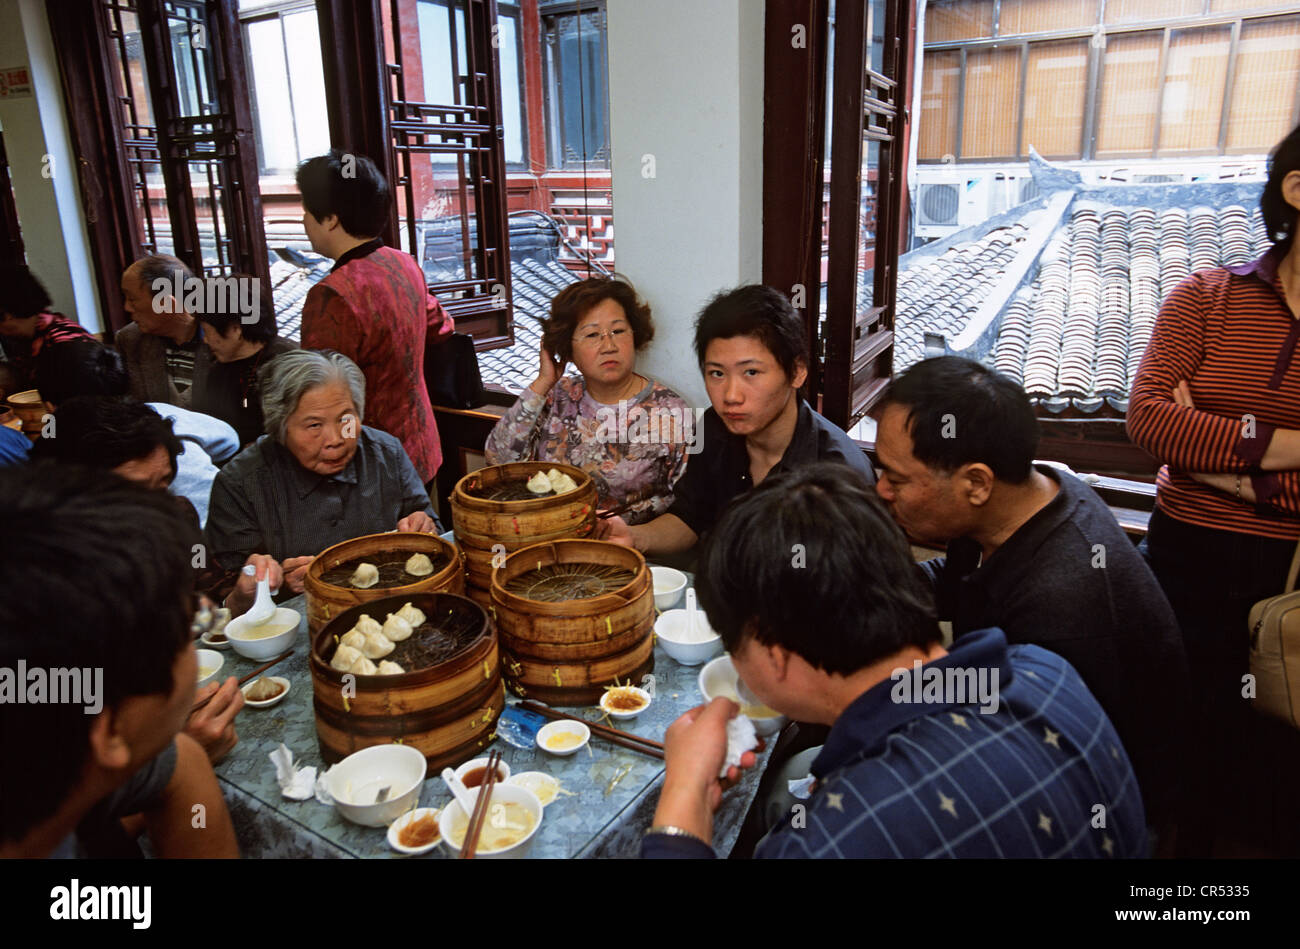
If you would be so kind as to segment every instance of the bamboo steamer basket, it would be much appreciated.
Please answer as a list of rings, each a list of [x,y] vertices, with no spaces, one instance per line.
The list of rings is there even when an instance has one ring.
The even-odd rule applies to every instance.
[[[20,420],[22,432],[34,441],[39,439],[42,429],[42,424],[46,409],[38,390],[31,389],[15,393],[6,399],[6,403]]]
[[[605,541],[563,540],[529,546],[508,556],[504,564],[493,572],[491,591],[494,617],[501,643],[503,676],[509,688],[517,694],[560,705],[590,705],[598,703],[607,685],[631,680],[635,683],[653,668],[654,624],[653,580],[643,557],[635,550]],[[632,570],[635,575],[624,587],[592,597],[555,602],[536,600],[508,591],[506,585],[521,574],[550,565],[568,563],[610,565]]]
[[[313,636],[310,659],[316,727],[321,754],[326,763],[333,763],[361,749],[379,744],[402,743],[422,751],[433,774],[473,757],[495,737],[495,725],[505,706],[496,633],[488,613],[465,597],[444,592],[394,595],[347,608]],[[452,609],[467,614],[472,612],[480,626],[478,635],[462,650],[440,663],[399,675],[351,676],[355,694],[345,696],[344,674],[330,667],[327,657],[332,657],[336,642],[367,611],[395,612],[409,601],[432,617]]]
[[[475,470],[458,481],[450,497],[455,537],[465,556],[467,595],[485,607],[491,606],[491,577],[495,566],[500,566],[503,556],[537,543],[590,535],[595,527],[598,498],[595,484],[587,473],[571,465],[532,461],[511,463]],[[514,501],[495,501],[476,496],[475,491],[507,481],[528,478],[539,471],[548,471],[554,468],[569,475],[578,484],[578,490],[561,495]]]
[[[435,535],[415,532],[392,532],[367,535],[339,543],[321,552],[308,567],[304,582],[309,630],[314,634],[349,607],[391,597],[405,597],[409,600],[415,594],[443,591],[456,594],[465,593],[464,558],[457,546]],[[452,558],[446,566],[430,575],[405,585],[384,587],[377,586],[365,590],[325,583],[321,578],[325,572],[343,563],[373,554],[385,554],[394,552],[410,555],[420,553]],[[375,618],[382,623],[385,618],[381,615]]]

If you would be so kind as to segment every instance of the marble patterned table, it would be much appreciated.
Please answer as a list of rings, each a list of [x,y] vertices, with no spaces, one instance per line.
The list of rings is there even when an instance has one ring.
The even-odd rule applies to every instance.
[[[402,857],[387,846],[384,828],[364,828],[346,821],[330,806],[314,801],[289,801],[282,796],[268,755],[283,741],[300,765],[323,768],[315,730],[304,599],[299,596],[282,604],[303,614],[293,656],[267,672],[289,678],[290,694],[277,705],[263,709],[245,708],[235,721],[240,743],[216,768],[245,857],[397,857],[403,859],[447,858],[448,852],[443,846],[420,858]],[[535,858],[635,857],[639,854],[640,836],[650,826],[664,772],[663,762],[593,737],[586,750],[566,758],[535,749],[522,750],[497,739],[489,747],[500,748],[513,773],[536,770],[554,774],[568,792],[549,805],[527,856]],[[681,666],[655,645],[655,702],[640,716],[617,724],[621,729],[661,741],[667,726],[686,710],[703,702],[697,683],[700,667]],[[721,856],[730,852],[755,793],[768,752],[763,753],[737,786],[728,791],[715,821],[715,848]],[[419,798],[422,806],[442,807],[451,797],[438,775],[428,775]],[[222,677],[244,675],[260,664],[225,649]],[[565,709],[593,722],[603,718],[599,708]]]

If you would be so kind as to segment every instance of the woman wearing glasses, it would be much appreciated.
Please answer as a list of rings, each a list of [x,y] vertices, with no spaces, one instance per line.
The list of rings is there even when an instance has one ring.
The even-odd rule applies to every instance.
[[[569,285],[552,300],[550,318],[544,322],[539,374],[488,436],[485,451],[489,465],[526,460],[567,463],[586,471],[595,481],[602,509],[621,510],[625,523],[640,523],[662,514],[672,503],[672,487],[685,470],[688,443],[694,430],[694,415],[683,399],[667,387],[635,372],[636,353],[654,337],[650,308],[638,298],[633,285],[619,277],[594,277]],[[570,360],[579,372],[578,377],[561,375]]]

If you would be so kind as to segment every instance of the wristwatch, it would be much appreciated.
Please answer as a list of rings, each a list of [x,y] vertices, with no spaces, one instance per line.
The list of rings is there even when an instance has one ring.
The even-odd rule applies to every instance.
[[[672,837],[681,837],[695,840],[708,847],[710,845],[699,836],[682,828],[672,825],[663,824],[653,826],[646,832],[645,836],[656,835],[660,835]]]

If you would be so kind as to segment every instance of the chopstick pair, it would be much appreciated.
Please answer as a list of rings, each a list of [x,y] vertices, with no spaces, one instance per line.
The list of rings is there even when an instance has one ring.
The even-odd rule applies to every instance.
[[[534,700],[524,700],[519,706],[554,720],[568,720],[580,722],[587,726],[593,734],[613,743],[632,750],[637,751],[660,760],[664,759],[664,747],[662,743],[626,732],[606,727],[586,720],[580,717],[563,713]]]
[[[461,855],[462,859],[470,859],[475,857],[478,843],[487,814],[492,787],[497,781],[499,765],[503,756],[499,750],[493,750],[489,755],[484,775],[462,846]]]
[[[285,659],[293,653],[293,648],[269,661],[240,678],[237,684],[241,686],[268,669]],[[217,692],[214,692],[206,698],[192,707],[190,715],[206,706],[215,696],[221,690],[218,688]]]

